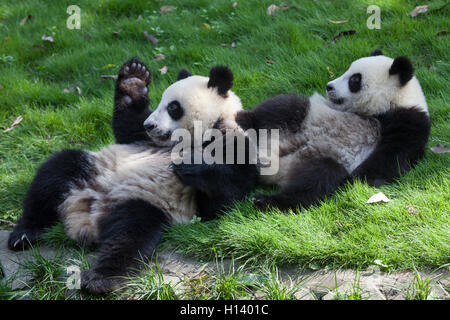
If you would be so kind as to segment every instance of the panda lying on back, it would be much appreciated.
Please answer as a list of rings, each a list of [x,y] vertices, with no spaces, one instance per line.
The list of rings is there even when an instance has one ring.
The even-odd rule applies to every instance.
[[[192,76],[184,69],[179,73],[178,80],[165,91],[157,111],[157,119],[169,127],[162,131],[159,126],[150,124],[155,117],[150,112],[147,86],[150,81],[150,73],[144,64],[136,58],[122,65],[116,84],[113,120],[113,129],[116,143],[95,152],[80,150],[63,150],[50,157],[38,170],[27,192],[23,205],[23,213],[8,241],[9,249],[20,250],[35,242],[41,233],[58,220],[62,221],[68,236],[83,245],[98,244],[99,248],[95,263],[81,274],[81,287],[95,294],[108,291],[118,286],[119,278],[138,265],[141,258],[145,260],[150,258],[160,240],[165,224],[188,222],[196,215],[208,219],[213,218],[234,200],[242,199],[251,189],[258,175],[257,166],[249,164],[204,165],[214,178],[205,178],[197,189],[180,181],[190,179],[189,165],[171,166],[171,133],[178,128],[191,129],[193,121],[201,121],[206,130],[221,121],[225,130],[228,118],[233,125],[236,112],[242,109],[241,101],[231,90],[233,78],[231,71],[224,67],[212,67],[209,77]],[[226,183],[217,191],[217,179],[226,175]]]
[[[280,191],[272,195],[257,194],[254,198],[254,203],[261,208],[272,206],[284,210],[301,206],[306,207],[333,193],[345,180],[357,178],[366,179],[370,185],[377,186],[392,181],[411,168],[423,155],[430,131],[430,120],[425,99],[420,85],[413,73],[413,68],[409,60],[403,56],[393,59],[383,56],[380,50],[374,50],[370,56],[354,61],[345,74],[327,85],[328,100],[317,94],[309,98],[293,94],[276,96],[261,103],[249,111],[240,111],[237,116],[237,122],[245,129],[280,129],[279,152],[272,155],[269,161],[279,161],[279,173],[271,176],[261,176],[262,182],[280,185]]]

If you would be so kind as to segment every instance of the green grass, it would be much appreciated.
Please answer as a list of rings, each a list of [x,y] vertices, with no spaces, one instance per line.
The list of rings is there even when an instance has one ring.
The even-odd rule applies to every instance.
[[[121,64],[132,56],[139,56],[153,72],[150,94],[153,109],[157,104],[164,89],[173,82],[179,69],[185,66],[197,74],[207,75],[211,66],[218,64],[228,65],[235,73],[235,90],[247,108],[275,94],[289,92],[311,94],[315,91],[323,92],[327,82],[345,71],[351,62],[379,47],[389,56],[405,55],[411,58],[426,95],[432,119],[432,132],[429,145],[450,144],[450,112],[449,101],[450,51],[448,36],[436,36],[439,31],[448,30],[449,6],[437,11],[446,1],[429,1],[430,11],[413,18],[405,14],[421,3],[415,1],[289,1],[296,7],[267,16],[267,6],[281,1],[239,1],[234,9],[231,1],[182,0],[165,2],[108,0],[94,2],[79,0],[82,15],[81,30],[66,29],[67,9],[71,1],[0,1],[0,130],[5,130],[20,115],[24,120],[12,131],[0,134],[0,218],[15,221],[21,213],[21,202],[37,167],[52,153],[63,148],[83,148],[97,150],[113,141],[110,125],[113,99],[113,80],[100,81],[100,75],[117,73]],[[255,209],[249,200],[239,203],[219,220],[172,227],[164,238],[164,244],[201,259],[210,259],[216,255],[265,264],[298,264],[312,268],[331,266],[335,268],[367,266],[379,259],[392,270],[442,266],[450,261],[450,159],[448,154],[434,154],[428,150],[422,162],[396,183],[376,189],[360,183],[344,185],[337,193],[316,207],[286,214],[276,211],[262,212]],[[366,9],[371,3],[381,7],[381,30],[368,30]],[[57,226],[46,239],[55,244],[72,245]],[[368,205],[365,200],[381,190],[393,201],[388,203]],[[154,47],[143,36],[144,30],[156,36],[160,42]],[[341,31],[358,30],[355,35],[342,37],[333,44],[332,39]],[[175,5],[177,10],[162,15],[158,13],[160,5]],[[82,94],[62,92],[72,84],[81,88]],[[55,43],[41,41],[42,34],[53,36]],[[22,26],[18,23],[30,13],[34,17]],[[157,61],[152,56],[161,52],[168,58]],[[168,65],[168,73],[162,76],[157,70]],[[406,206],[413,206],[419,214],[410,214]],[[348,23],[334,24],[328,21],[346,19]],[[276,62],[268,65],[266,58]],[[221,45],[236,43],[235,47]]]

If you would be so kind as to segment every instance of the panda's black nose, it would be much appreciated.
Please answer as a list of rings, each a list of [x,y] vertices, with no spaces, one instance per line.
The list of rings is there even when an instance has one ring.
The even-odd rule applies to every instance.
[[[334,87],[333,86],[328,84],[326,87],[327,92],[328,91],[330,91],[334,90]]]
[[[155,125],[153,124],[145,124],[144,127],[147,131],[152,131],[155,127]]]

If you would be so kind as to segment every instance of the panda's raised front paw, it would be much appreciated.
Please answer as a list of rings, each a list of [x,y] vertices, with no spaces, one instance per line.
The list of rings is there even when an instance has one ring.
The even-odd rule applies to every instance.
[[[123,106],[127,106],[131,105],[134,101],[141,99],[143,97],[147,97],[148,93],[147,85],[150,83],[150,79],[151,74],[145,64],[136,58],[130,60],[123,64],[119,72],[119,75],[117,80],[117,84],[123,94],[121,98],[121,103]]]
[[[85,270],[81,272],[81,289],[93,294],[100,294],[110,292],[114,290],[119,288],[120,282],[118,278],[105,277],[99,273],[92,269],[88,269],[90,270]]]

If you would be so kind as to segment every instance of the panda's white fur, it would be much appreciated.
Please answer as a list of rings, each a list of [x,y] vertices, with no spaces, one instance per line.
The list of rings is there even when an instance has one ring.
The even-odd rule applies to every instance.
[[[419,82],[414,75],[404,86],[400,86],[398,76],[389,74],[389,71],[395,59],[381,55],[361,58],[353,62],[347,71],[340,77],[327,84],[335,89],[328,92],[328,96],[331,102],[342,99],[343,103],[339,104],[331,103],[330,106],[338,110],[352,112],[362,115],[372,115],[384,113],[392,108],[408,108],[415,107],[428,114],[428,110],[426,100]],[[356,73],[361,73],[363,84],[361,90],[355,93],[350,92],[348,82],[350,77]]]
[[[219,95],[215,87],[208,88],[209,78],[195,75],[180,80],[168,87],[164,92],[157,108],[144,122],[145,126],[153,125],[155,128],[148,134],[160,145],[173,145],[176,141],[157,139],[161,135],[169,135],[177,129],[184,129],[188,130],[190,134],[194,134],[194,122],[201,122],[203,131],[212,128],[219,118],[228,129],[239,128],[234,121],[236,113],[243,109],[239,97],[229,89],[226,97]],[[184,110],[189,111],[179,120],[175,120],[171,118],[167,111],[167,107],[171,101],[178,101]]]
[[[98,227],[98,221],[113,210],[117,205],[130,199],[142,199],[161,209],[169,218],[172,223],[188,223],[198,211],[195,201],[195,192],[193,188],[182,184],[170,168],[171,162],[171,152],[166,148],[162,149],[144,144],[114,144],[96,152],[88,152],[97,173],[93,180],[81,181],[78,186],[74,186],[58,208],[68,236],[77,242],[89,245],[98,241],[99,232]]]

